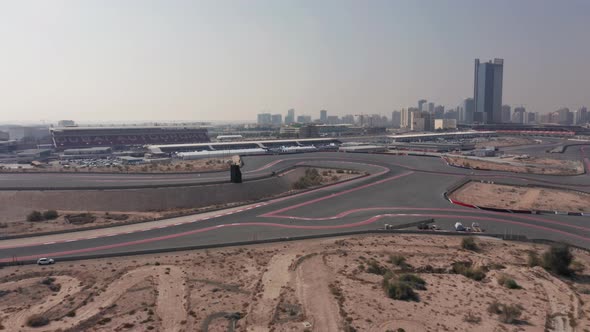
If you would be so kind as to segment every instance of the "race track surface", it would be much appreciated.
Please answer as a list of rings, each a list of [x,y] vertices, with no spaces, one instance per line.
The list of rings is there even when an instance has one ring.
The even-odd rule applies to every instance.
[[[468,226],[477,221],[489,234],[523,235],[531,239],[544,239],[567,242],[590,249],[590,216],[544,215],[514,214],[479,210],[451,204],[443,195],[447,188],[466,178],[517,184],[543,184],[590,192],[590,178],[587,174],[576,176],[548,176],[472,170],[450,167],[441,158],[373,154],[321,153],[245,157],[244,179],[268,175],[296,165],[304,165],[348,168],[370,173],[367,177],[265,202],[249,207],[207,217],[195,216],[189,220],[160,227],[152,227],[139,231],[117,233],[96,237],[83,237],[76,233],[64,234],[61,240],[47,242],[40,236],[39,242],[27,241],[20,244],[14,240],[0,241],[0,262],[35,259],[39,257],[77,257],[107,253],[121,253],[170,248],[291,237],[315,234],[327,234],[357,230],[371,230],[382,228],[384,224],[402,224],[432,218],[443,229],[450,230],[457,220]],[[130,186],[150,184],[162,185],[204,183],[212,181],[229,181],[227,172],[221,173],[162,175],[93,175],[71,174],[0,174],[0,189],[18,186],[24,189],[41,186],[56,186],[66,183],[71,187],[86,186]],[[583,145],[566,149],[569,157],[587,161]],[[518,151],[526,151],[526,147],[521,147]]]

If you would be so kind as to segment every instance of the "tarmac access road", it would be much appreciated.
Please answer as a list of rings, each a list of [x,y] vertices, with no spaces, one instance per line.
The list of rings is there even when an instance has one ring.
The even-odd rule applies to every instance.
[[[384,224],[400,224],[432,218],[439,227],[450,231],[457,220],[468,226],[477,221],[486,232],[510,235],[523,235],[528,238],[565,241],[578,246],[590,248],[590,217],[584,216],[515,214],[485,211],[451,204],[443,195],[447,188],[465,178],[519,184],[539,184],[556,186],[590,192],[590,176],[549,176],[473,170],[450,167],[440,158],[409,156],[328,152],[317,153],[245,157],[244,179],[299,165],[348,168],[371,173],[366,177],[240,208],[222,211],[217,214],[197,215],[163,221],[160,225],[152,223],[130,230],[114,227],[107,232],[95,235],[85,232],[65,233],[53,238],[34,237],[21,241],[8,240],[0,241],[0,262],[35,259],[39,257],[81,257],[98,254],[120,254],[148,250],[161,250],[179,247],[238,242],[252,240],[274,239],[317,234],[329,234],[357,230],[371,230],[382,228]],[[11,175],[8,182],[4,174],[0,179],[0,188],[10,181],[10,186],[22,184],[23,188],[36,184],[35,179],[51,183],[67,180],[74,186],[86,184],[91,178],[96,187],[112,185],[107,180],[114,176],[121,185],[140,183],[158,183],[164,185],[183,181],[196,175],[152,175],[148,176],[122,175],[101,175],[45,174],[37,179],[37,174]],[[574,158],[584,159],[584,146],[567,149]],[[206,174],[203,178],[214,178],[216,174]]]

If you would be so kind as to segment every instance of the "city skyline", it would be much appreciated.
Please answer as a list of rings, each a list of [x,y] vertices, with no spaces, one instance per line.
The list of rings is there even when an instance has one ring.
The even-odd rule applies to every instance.
[[[585,44],[585,31],[590,30],[590,3],[575,0],[565,5],[548,1],[496,2],[456,1],[443,4],[433,1],[373,2],[369,4],[329,1],[316,2],[308,1],[276,3],[268,1],[204,2],[177,1],[173,2],[154,1],[118,3],[107,7],[97,1],[58,1],[49,3],[38,1],[3,2],[0,6],[0,38],[4,52],[0,68],[0,108],[3,122],[55,122],[62,119],[72,119],[81,122],[114,121],[253,121],[261,111],[285,115],[290,107],[315,118],[323,108],[331,115],[378,114],[390,116],[392,111],[414,106],[422,98],[453,109],[473,92],[473,59],[505,58],[503,104],[514,106],[524,105],[528,111],[544,114],[566,107],[574,110],[590,103],[590,97],[585,90],[590,84],[586,63],[590,50]],[[427,22],[418,26],[411,22]]]

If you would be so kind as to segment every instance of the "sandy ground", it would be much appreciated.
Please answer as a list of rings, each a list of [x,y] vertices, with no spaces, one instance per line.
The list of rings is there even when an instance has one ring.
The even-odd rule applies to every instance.
[[[109,167],[109,166],[78,167],[73,162],[69,167],[65,167],[56,163],[48,164],[41,167],[4,168],[0,165],[0,172],[55,172],[62,173],[72,172],[76,173],[93,172],[116,173],[187,173],[209,171],[218,171],[229,170],[232,158],[205,158],[207,159],[189,160],[173,160],[168,163],[149,164],[139,165],[121,165]]]
[[[484,158],[473,158],[453,156],[444,156],[445,160],[451,165],[469,168],[486,170],[505,171],[519,173],[557,175],[577,175],[585,173],[583,165],[580,161],[570,160],[559,160],[544,158],[532,158],[519,160],[514,158]]]
[[[485,183],[472,181],[463,186],[451,194],[450,197],[459,201],[479,206],[485,207],[527,210],[541,210],[571,212],[590,212],[590,194],[574,191],[536,187],[517,186]]]
[[[480,238],[475,239],[482,249],[476,253],[460,249],[460,237],[397,235],[374,235],[312,240],[231,248],[59,263],[51,266],[15,266],[0,269],[0,324],[7,331],[229,331],[235,326],[235,331],[397,331],[400,327],[407,331],[585,331],[590,329],[590,291],[589,279],[590,253],[574,250],[574,257],[586,270],[571,279],[560,279],[539,268],[526,267],[527,250],[541,252],[547,248],[543,246]],[[387,297],[381,286],[382,276],[366,272],[367,261],[373,260],[390,270],[394,276],[401,274],[400,268],[388,261],[391,254],[404,255],[411,271],[426,280],[426,290],[418,290],[419,300],[410,302],[394,300]],[[516,324],[503,323],[486,309],[493,300],[522,306],[522,314]],[[480,282],[450,272],[451,263],[465,260],[486,270],[486,277]],[[50,319],[49,325],[39,328],[30,328],[25,324],[32,314],[40,314]],[[518,282],[522,289],[508,289],[498,284],[497,277],[506,274]],[[40,281],[49,276],[55,277],[54,283],[62,287],[53,291]]]
[[[103,211],[63,211],[58,211],[59,217],[53,220],[47,220],[35,222],[30,222],[22,219],[0,223],[0,234],[4,235],[31,234],[43,232],[62,230],[74,229],[93,226],[126,224],[134,222],[151,220],[163,217],[163,213],[153,212],[124,212],[114,211],[107,214]],[[83,213],[89,213],[96,218],[93,222],[77,225],[68,222],[65,217],[67,215],[76,215]]]

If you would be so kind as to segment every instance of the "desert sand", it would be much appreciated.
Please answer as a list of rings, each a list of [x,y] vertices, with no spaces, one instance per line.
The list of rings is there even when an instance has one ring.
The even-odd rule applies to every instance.
[[[590,329],[590,289],[587,272],[569,279],[557,277],[540,268],[527,266],[527,250],[542,252],[546,246],[479,238],[475,239],[481,249],[477,253],[460,248],[461,237],[443,236],[375,235],[321,239],[198,251],[56,263],[51,266],[14,266],[0,269],[0,320],[5,331],[231,331],[234,327],[237,331],[371,331],[448,331],[582,331]],[[382,289],[383,276],[369,272],[369,266],[375,264],[389,270],[393,278],[409,271],[425,280],[427,289],[418,291],[418,301],[392,300]],[[520,306],[522,313],[515,323],[504,323],[488,309],[493,301]],[[450,271],[451,263],[467,262],[486,271],[483,280],[476,281]],[[590,254],[583,251],[573,251],[579,269],[590,267]],[[26,322],[35,314],[50,319],[44,327],[30,328]],[[520,285],[521,289],[508,289],[496,281],[501,276],[510,276]],[[399,266],[389,260],[391,255],[403,256],[406,262]]]
[[[520,210],[538,210],[571,212],[583,212],[590,213],[590,194],[577,191],[538,187],[518,186],[471,181],[452,193],[450,197],[459,201],[483,207],[502,208]]]
[[[456,166],[481,170],[489,170],[531,174],[560,175],[575,175],[584,174],[584,167],[582,162],[574,160],[561,160],[545,158],[535,158],[531,157],[527,159],[518,159],[514,157],[508,158],[497,158],[493,157],[481,158],[446,155],[444,158],[448,164]]]

